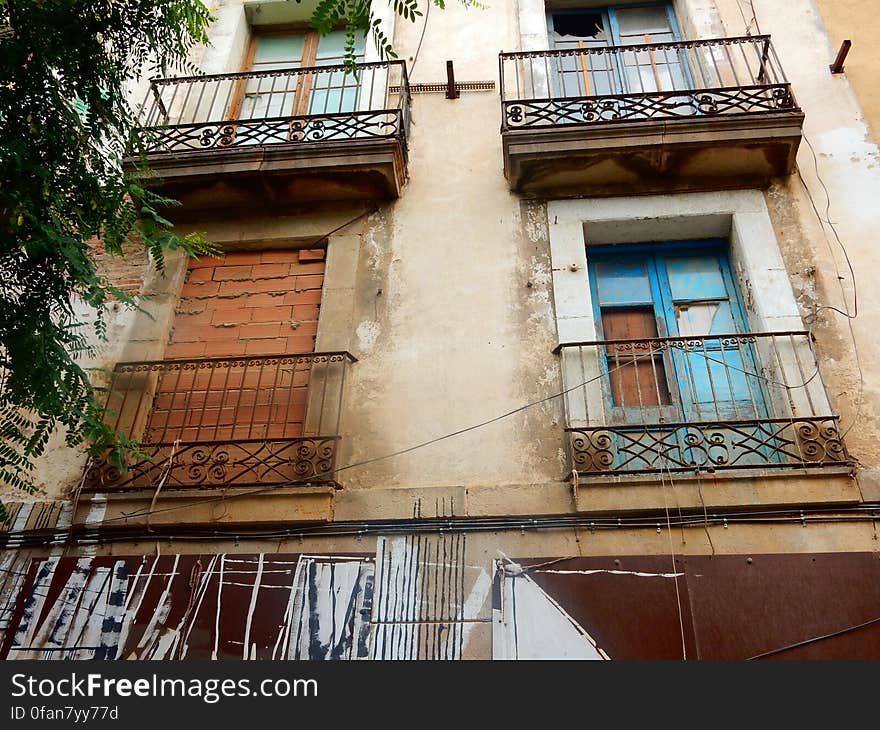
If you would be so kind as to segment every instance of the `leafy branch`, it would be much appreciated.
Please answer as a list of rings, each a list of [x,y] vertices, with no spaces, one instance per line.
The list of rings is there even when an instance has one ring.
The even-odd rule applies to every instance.
[[[81,363],[96,352],[96,342],[107,338],[106,308],[113,301],[135,308],[138,302],[102,275],[94,254],[97,241],[110,256],[125,258],[132,249],[146,250],[154,267],[162,272],[167,252],[181,249],[191,256],[211,255],[214,247],[197,235],[178,236],[162,211],[175,203],[151,191],[143,181],[147,174],[144,141],[127,92],[139,79],[179,71],[188,76],[200,73],[191,61],[191,50],[210,41],[207,30],[213,19],[203,0],[0,0],[0,263],[0,486],[32,493],[34,463],[46,450],[52,435],[59,432],[68,446],[84,448],[91,456],[109,456],[119,467],[135,445],[108,425],[102,402],[105,392]],[[344,63],[356,74],[358,35],[372,38],[382,61],[398,57],[369,0],[319,0],[310,24],[324,36],[337,28],[345,28]],[[417,0],[390,0],[397,15],[413,23],[421,15]],[[477,0],[459,0],[467,7],[483,7]],[[446,0],[429,0],[442,9]]]

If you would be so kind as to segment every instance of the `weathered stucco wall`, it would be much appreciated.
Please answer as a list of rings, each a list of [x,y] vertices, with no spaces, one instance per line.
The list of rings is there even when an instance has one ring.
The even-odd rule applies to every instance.
[[[847,75],[831,75],[828,67],[839,45],[832,42],[814,2],[776,4],[768,0],[754,2],[759,31],[770,34],[798,101],[805,112],[804,139],[798,153],[798,173],[778,181],[766,192],[768,206],[805,323],[813,329],[830,397],[839,412],[848,447],[860,464],[860,483],[864,497],[877,500],[880,453],[878,442],[880,395],[872,372],[880,354],[880,343],[875,335],[879,301],[874,279],[880,267],[880,256],[873,240],[880,218],[875,202],[880,194],[879,150],[870,135],[862,106]],[[744,25],[735,3],[719,3],[728,33],[740,33]],[[835,24],[852,23],[845,7],[835,4],[832,13]],[[845,258],[849,257],[855,273],[855,282]],[[871,97],[866,97],[867,110],[871,110]]]
[[[371,208],[357,203],[298,206],[210,218],[189,225],[229,249],[311,245],[347,222],[353,221],[330,236],[317,350],[349,349],[358,359],[347,380],[340,466],[356,465],[339,473],[346,490],[336,498],[335,519],[359,519],[377,511],[383,515],[411,516],[415,501],[456,500],[455,513],[569,512],[576,504],[567,481],[561,399],[551,399],[490,424],[390,458],[379,458],[481,423],[562,390],[558,358],[551,352],[557,341],[546,202],[522,200],[509,191],[502,170],[498,90],[464,93],[455,101],[438,94],[414,94],[407,183],[399,200]],[[798,154],[800,173],[777,181],[763,195],[804,322],[813,330],[833,407],[840,411],[850,450],[860,463],[863,495],[879,497],[880,450],[877,437],[878,391],[870,372],[880,345],[871,330],[879,302],[870,275],[880,264],[873,242],[880,188],[874,147],[848,77],[829,75],[827,65],[835,49],[813,4],[755,1],[757,23],[744,22],[736,0],[681,0],[675,5],[685,35],[705,37],[769,31],[806,116],[806,140]],[[516,50],[533,38],[523,21],[525,0],[470,10],[454,3],[414,23],[397,21],[394,38],[401,57],[414,67],[411,82],[444,81],[446,59],[454,60],[457,81],[496,80],[499,50]],[[166,278],[151,276],[145,284],[153,319],[121,313],[111,328],[112,345],[99,363],[162,357],[184,270],[182,261],[172,261]],[[195,59],[209,72],[237,69],[244,48],[246,23],[241,1],[218,2],[213,46]],[[40,479],[49,497],[65,494],[78,482],[81,459],[57,449],[40,468]],[[829,307],[852,311],[854,287],[833,231],[818,219],[827,211],[822,182],[828,188],[830,215],[859,275],[859,317],[850,322]],[[816,201],[818,217],[803,187],[800,174]],[[860,385],[853,335],[865,378]]]
[[[845,62],[845,77],[856,94],[863,114],[876,137],[880,128],[880,89],[876,81],[878,61],[876,50],[877,37],[880,32],[880,18],[876,4],[870,0],[816,0],[822,23],[827,32],[831,57],[835,56],[843,40],[851,40],[853,44]]]

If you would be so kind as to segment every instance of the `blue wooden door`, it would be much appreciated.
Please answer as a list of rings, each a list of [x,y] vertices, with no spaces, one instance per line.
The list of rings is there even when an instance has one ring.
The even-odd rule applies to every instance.
[[[670,349],[685,417],[689,421],[750,420],[766,416],[765,400],[752,345],[737,337],[724,337],[745,332],[745,319],[725,252],[719,251],[714,254],[673,254],[658,257],[658,278],[663,296],[664,320],[670,323],[670,334],[681,338]]]
[[[766,400],[752,345],[740,335],[747,331],[744,308],[732,274],[724,241],[705,241],[696,246],[692,243],[590,250],[589,254],[591,283],[595,313],[604,339],[639,341],[637,346],[614,344],[604,346],[609,411],[615,423],[709,422],[759,419],[767,416]]]

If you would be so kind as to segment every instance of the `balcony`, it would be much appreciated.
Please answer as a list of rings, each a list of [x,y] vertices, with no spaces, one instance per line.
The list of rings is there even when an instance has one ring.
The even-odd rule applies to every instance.
[[[344,66],[322,66],[153,80],[141,108],[142,140],[151,170],[159,177],[155,184],[163,193],[182,202],[184,212],[231,207],[252,210],[261,206],[332,200],[372,200],[398,197],[405,180],[410,98],[404,62],[358,63],[356,75],[347,72]]]
[[[347,352],[335,352],[254,357],[210,358],[121,363],[115,367],[106,405],[108,423],[140,444],[140,453],[122,470],[105,460],[88,469],[82,491],[116,493],[149,489],[182,490],[236,487],[302,487],[315,484],[337,486],[334,472],[339,441],[346,368],[356,359]]]
[[[505,53],[500,55],[504,168],[511,189],[526,194],[550,196],[606,195],[745,187],[766,187],[772,177],[792,173],[804,119],[767,35],[744,37],[621,46],[599,46],[557,51]]]
[[[586,383],[567,394],[570,426],[567,430],[573,468],[584,476],[615,474],[824,467],[849,463],[838,428],[838,417],[831,412],[807,331],[584,342],[559,346],[568,379]],[[595,404],[606,404],[596,414]]]

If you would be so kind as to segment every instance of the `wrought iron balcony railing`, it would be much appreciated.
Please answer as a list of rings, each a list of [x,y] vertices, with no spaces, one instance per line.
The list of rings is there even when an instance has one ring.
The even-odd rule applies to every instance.
[[[809,332],[793,331],[584,342],[561,345],[557,350],[561,355],[566,388],[567,429],[573,469],[589,475],[643,472],[672,472],[754,468],[815,467],[846,464],[848,457],[825,392]]]
[[[356,74],[349,73],[343,65],[294,68],[152,80],[140,110],[143,143],[147,152],[180,152],[281,144],[397,138],[404,149],[410,121],[410,98],[405,64],[401,61],[358,63]]]
[[[776,112],[799,111],[793,95],[768,36],[754,36],[617,46],[596,46],[564,50],[506,53],[500,55],[502,99],[502,132],[515,129],[651,120],[666,120]]]
[[[90,466],[83,486],[86,491],[154,488],[160,484],[164,489],[296,485],[318,482],[333,482],[347,366],[356,359],[346,352],[227,358],[212,358],[120,363],[114,370],[106,405],[107,422],[139,444],[142,457],[121,470],[105,460]]]

